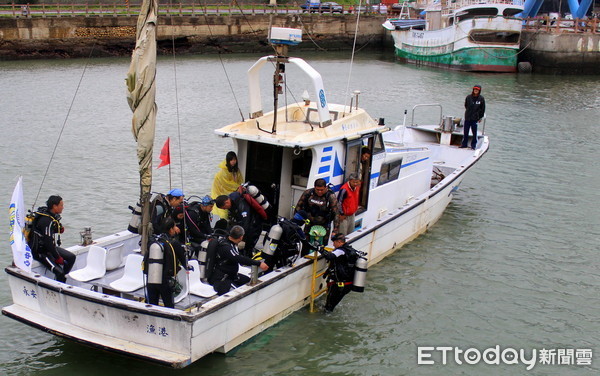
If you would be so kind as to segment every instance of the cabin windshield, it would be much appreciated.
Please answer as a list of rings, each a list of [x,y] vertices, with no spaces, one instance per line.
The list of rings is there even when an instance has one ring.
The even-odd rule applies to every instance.
[[[306,115],[306,122],[312,125],[319,125],[320,123],[319,115],[318,110],[313,108],[309,108]],[[331,121],[335,121],[338,119],[339,113],[336,111],[329,111],[330,117],[331,117]]]
[[[503,16],[508,17],[512,17],[522,12],[523,12],[523,10],[518,8],[505,8],[503,12]]]
[[[462,21],[479,17],[494,17],[498,15],[498,9],[494,7],[490,7],[486,8],[478,8],[465,10],[464,12],[460,12],[457,16],[458,17],[458,21]]]

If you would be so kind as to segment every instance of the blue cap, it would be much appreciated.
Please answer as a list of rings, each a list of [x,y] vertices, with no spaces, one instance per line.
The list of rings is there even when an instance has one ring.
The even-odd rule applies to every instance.
[[[181,189],[176,188],[171,190],[168,193],[168,195],[175,197],[180,197],[184,196],[184,195]]]
[[[210,196],[206,195],[200,199],[200,205],[205,206],[214,205],[215,202]]]

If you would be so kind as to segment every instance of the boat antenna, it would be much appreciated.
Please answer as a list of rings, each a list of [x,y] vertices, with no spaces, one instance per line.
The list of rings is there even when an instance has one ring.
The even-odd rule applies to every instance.
[[[96,43],[95,41],[90,51],[88,58],[87,58],[72,99],[62,124],[60,131],[49,160],[44,174],[34,201],[32,205],[32,212],[35,208],[36,204],[49,171],[49,169],[53,160],[59,143],[63,133],[65,129],[72,109],[76,98],[90,61],[91,61]]]
[[[352,52],[350,64],[350,69],[349,69],[347,85],[344,97],[344,112],[346,112],[346,109],[345,111],[347,101],[350,96],[349,94],[349,90],[350,82],[352,74],[353,62],[356,50],[356,44],[358,33],[359,24],[360,18],[360,10],[362,6],[362,0],[359,0],[359,2],[357,16],[355,28],[355,34],[354,36]]]

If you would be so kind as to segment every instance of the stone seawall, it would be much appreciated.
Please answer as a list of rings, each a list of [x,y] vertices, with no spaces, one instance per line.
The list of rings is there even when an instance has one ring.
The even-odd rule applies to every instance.
[[[332,16],[328,15],[281,14],[279,15],[223,15],[173,16],[160,18],[157,34],[159,53],[171,53],[174,42],[177,53],[200,53],[268,52],[273,51],[266,43],[267,30],[271,26],[298,28],[303,30],[303,43],[296,48],[304,50],[340,50],[352,48],[356,23],[356,15],[349,14]],[[92,17],[74,16],[76,17],[20,18],[10,18],[0,19],[0,59],[50,58],[100,56],[125,56],[130,54],[135,44],[135,30],[137,17],[116,16]],[[361,15],[357,43],[357,47],[381,48],[385,41],[385,29],[380,25],[386,20],[384,15]]]
[[[562,33],[548,33],[537,31],[523,31],[521,38],[521,47],[523,50],[519,57],[519,61],[525,61],[531,63],[534,72],[550,73],[557,74],[600,74],[600,34],[587,32],[573,33],[564,32]]]

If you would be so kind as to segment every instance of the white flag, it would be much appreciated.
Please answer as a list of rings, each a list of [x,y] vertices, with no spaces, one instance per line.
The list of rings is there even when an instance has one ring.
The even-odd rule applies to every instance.
[[[12,249],[14,262],[15,265],[25,271],[31,272],[31,265],[33,260],[31,250],[26,241],[22,230],[25,224],[25,219],[23,195],[22,180],[20,176],[13,192],[9,208],[10,234],[10,244]]]

